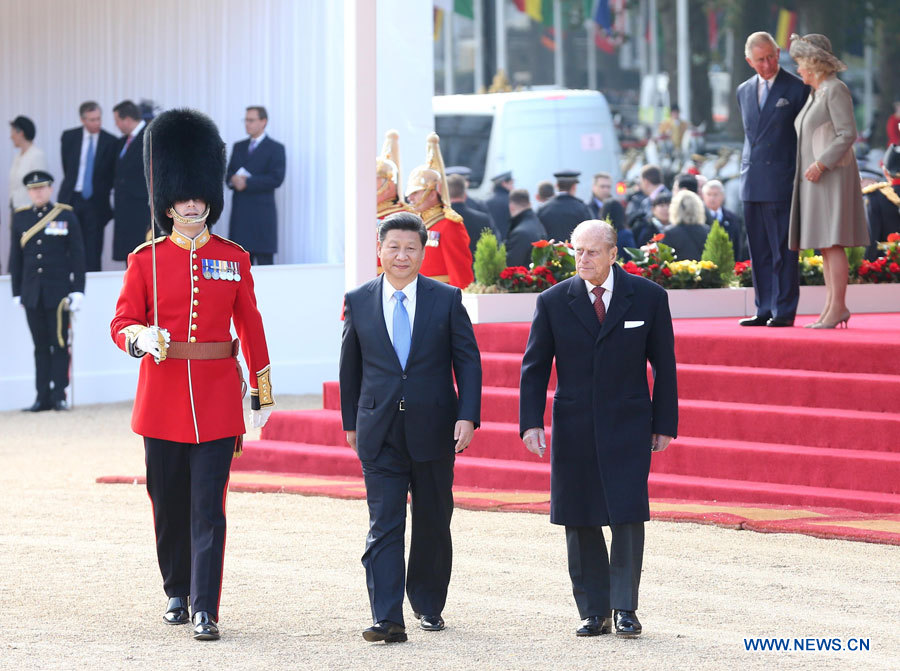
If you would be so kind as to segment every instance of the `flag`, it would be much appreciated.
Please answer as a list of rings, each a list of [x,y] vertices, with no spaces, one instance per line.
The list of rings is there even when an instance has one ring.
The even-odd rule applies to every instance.
[[[453,7],[455,13],[470,19],[474,19],[474,15],[473,0],[454,0]]]
[[[781,48],[788,49],[790,46],[790,35],[796,31],[797,12],[784,9],[779,10],[776,34],[776,41]]]
[[[607,31],[607,33],[611,31],[613,24],[610,9],[610,0],[598,0],[594,14],[594,21],[601,27]]]
[[[710,8],[707,13],[708,23],[709,45],[711,50],[717,48],[719,36],[718,33],[719,19],[718,12],[714,9]]]
[[[553,25],[553,0],[512,0],[519,11],[525,13],[535,21],[547,25]]]
[[[625,8],[626,0],[598,0],[593,16],[598,28],[595,32],[595,47],[608,54],[614,54],[623,41],[626,28],[626,13]]]
[[[433,11],[434,21],[434,26],[433,39],[436,43],[439,39],[442,31],[444,14],[444,10],[440,9],[435,6]]]

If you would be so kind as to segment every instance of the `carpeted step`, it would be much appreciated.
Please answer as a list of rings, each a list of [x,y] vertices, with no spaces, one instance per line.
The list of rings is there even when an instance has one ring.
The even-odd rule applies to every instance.
[[[294,442],[267,440],[245,441],[243,455],[232,462],[232,469],[239,471],[257,471],[281,473],[298,473],[333,476],[347,476],[362,477],[360,462],[356,454],[345,442],[343,446],[312,445]]]
[[[895,451],[893,436],[900,435],[900,413],[882,413],[832,408],[808,408],[712,401],[682,400],[679,404],[679,434],[707,438],[730,439],[739,438],[748,442],[802,445],[817,447],[882,451]]]
[[[495,352],[522,353],[525,349],[530,328],[530,322],[520,322],[516,323],[491,323],[474,325],[474,331],[481,352]]]
[[[851,509],[864,512],[891,513],[900,512],[900,495],[825,487],[816,487],[727,479],[709,478],[661,473],[651,473],[649,480],[649,495],[654,498],[672,498],[743,503],[759,503],[773,505],[814,506]]]
[[[900,453],[752,443],[741,441],[680,437],[666,451],[653,455],[651,472],[706,477],[880,492],[900,495]]]

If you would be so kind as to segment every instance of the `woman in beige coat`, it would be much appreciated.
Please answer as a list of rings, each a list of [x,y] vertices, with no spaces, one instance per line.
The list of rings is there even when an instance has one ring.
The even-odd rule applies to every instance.
[[[848,263],[844,247],[868,245],[869,240],[853,143],[857,136],[851,96],[847,86],[834,75],[847,67],[832,54],[830,41],[824,35],[812,34],[802,37],[794,34],[789,52],[798,65],[798,72],[806,84],[812,87],[812,93],[795,120],[797,135],[797,172],[795,176],[789,228],[789,246],[793,250],[818,248],[822,251],[824,276],[826,287],[826,302],[818,320],[808,326],[812,328],[834,328],[839,324],[846,327],[850,317],[845,298],[848,276]]]

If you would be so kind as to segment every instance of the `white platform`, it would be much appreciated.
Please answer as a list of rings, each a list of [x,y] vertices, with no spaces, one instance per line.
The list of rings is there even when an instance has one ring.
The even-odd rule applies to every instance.
[[[675,318],[743,317],[755,314],[754,292],[752,288],[668,290],[671,314]],[[538,294],[469,294],[463,293],[463,303],[474,323],[529,322],[532,318]],[[847,291],[847,302],[854,313],[871,313],[900,312],[900,284],[869,284],[865,285],[849,285]],[[802,286],[797,314],[804,315],[819,315],[825,300],[825,286]]]
[[[281,265],[255,268],[253,274],[258,305],[263,317],[272,369],[272,381],[276,402],[279,393],[319,393],[323,381],[337,378],[341,327],[340,317],[344,283],[342,265]],[[138,360],[125,355],[112,341],[109,328],[122,282],[123,272],[88,273],[84,304],[74,323],[73,372],[75,405],[133,400],[137,381]],[[23,309],[11,303],[10,276],[3,276],[0,282],[0,411],[28,406],[35,398],[33,348]]]

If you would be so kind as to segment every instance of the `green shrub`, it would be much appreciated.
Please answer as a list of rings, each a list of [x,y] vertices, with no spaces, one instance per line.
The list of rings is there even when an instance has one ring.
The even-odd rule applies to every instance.
[[[733,272],[735,265],[733,246],[728,234],[718,221],[714,221],[706,241],[702,255],[701,260],[715,262],[722,280],[723,286],[730,286],[734,278]]]
[[[484,228],[477,243],[474,260],[474,273],[476,283],[485,286],[495,285],[498,281],[500,274],[507,266],[505,244],[498,245],[497,238],[490,229]]]

